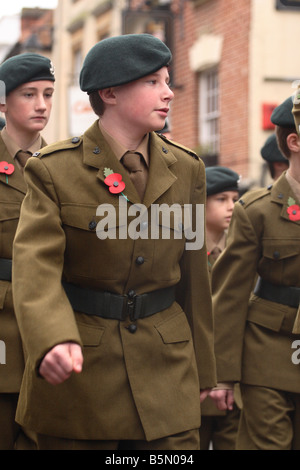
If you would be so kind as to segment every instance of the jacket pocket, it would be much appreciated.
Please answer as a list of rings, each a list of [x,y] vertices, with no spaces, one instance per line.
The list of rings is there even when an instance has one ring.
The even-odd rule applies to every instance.
[[[83,346],[99,346],[105,329],[101,327],[90,326],[86,324],[78,322],[77,324],[82,342]]]
[[[275,284],[283,284],[288,278],[290,285],[298,285],[299,281],[299,270],[296,268],[300,258],[300,239],[263,239],[262,256],[259,267],[259,272],[262,277]]]
[[[297,309],[286,306],[281,306],[281,305],[258,297],[253,295],[250,302],[250,306],[247,319],[248,321],[276,332],[281,332],[287,334],[291,334],[293,327],[296,315]]]
[[[163,343],[168,344],[174,343],[189,342],[192,338],[191,331],[186,317],[183,311],[177,314],[157,325],[155,327],[162,339]]]

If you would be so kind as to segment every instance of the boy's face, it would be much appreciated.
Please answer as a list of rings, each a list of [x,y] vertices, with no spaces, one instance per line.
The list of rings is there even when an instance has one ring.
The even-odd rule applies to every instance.
[[[206,227],[212,231],[218,231],[218,232],[226,230],[229,226],[235,202],[239,199],[239,195],[237,191],[227,191],[219,193],[207,197],[206,216]]]
[[[164,127],[165,121],[169,111],[169,102],[173,99],[174,95],[169,86],[169,75],[167,67],[163,67],[154,73],[137,80],[121,86],[113,88],[116,98],[116,106],[115,110],[126,126],[128,130],[132,129],[135,132],[140,132],[143,134],[150,131],[160,130]]]
[[[8,129],[13,128],[21,132],[27,132],[31,133],[38,132],[44,129],[49,119],[52,106],[52,97],[54,90],[53,81],[42,80],[40,81],[29,82],[20,86],[11,92],[6,98],[6,104],[2,105],[0,109],[5,113],[6,123]]]

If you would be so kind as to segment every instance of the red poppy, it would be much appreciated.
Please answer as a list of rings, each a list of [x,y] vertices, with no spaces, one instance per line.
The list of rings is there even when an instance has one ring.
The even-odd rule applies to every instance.
[[[11,175],[14,171],[14,165],[9,163],[5,161],[1,161],[3,162],[0,162],[0,173],[5,173],[7,175]]]
[[[125,188],[125,184],[122,180],[122,175],[117,173],[112,173],[107,176],[104,181],[106,185],[110,186],[109,187],[109,191],[114,194],[117,194],[122,192]]]
[[[289,219],[293,221],[297,221],[300,220],[300,209],[299,205],[295,204],[293,204],[287,208],[287,212],[289,215]]]

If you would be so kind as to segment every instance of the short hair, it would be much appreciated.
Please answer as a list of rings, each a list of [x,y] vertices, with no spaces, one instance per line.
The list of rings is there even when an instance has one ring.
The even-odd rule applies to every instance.
[[[98,91],[95,91],[89,94],[89,100],[92,108],[96,115],[98,115],[100,118],[104,113],[105,109],[105,105]]]
[[[291,154],[291,152],[287,144],[287,138],[290,134],[294,133],[297,134],[296,128],[294,127],[290,127],[276,126],[276,133],[277,143],[280,150],[284,156],[288,159],[290,158]]]

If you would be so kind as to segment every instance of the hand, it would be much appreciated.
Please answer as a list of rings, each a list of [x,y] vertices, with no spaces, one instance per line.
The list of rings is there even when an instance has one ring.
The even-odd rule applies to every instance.
[[[231,410],[233,409],[234,399],[234,394],[233,389],[225,389],[227,390],[222,389],[216,390],[213,389],[209,394],[209,395],[213,400],[216,406],[219,410]]]
[[[207,388],[209,389],[204,389],[200,390],[200,402],[201,404],[208,395],[211,390],[211,388]]]
[[[46,381],[53,385],[56,385],[61,383],[68,379],[73,371],[76,373],[80,373],[82,369],[83,357],[80,345],[72,342],[67,342],[55,346],[46,354],[42,361],[38,372],[44,377]]]

